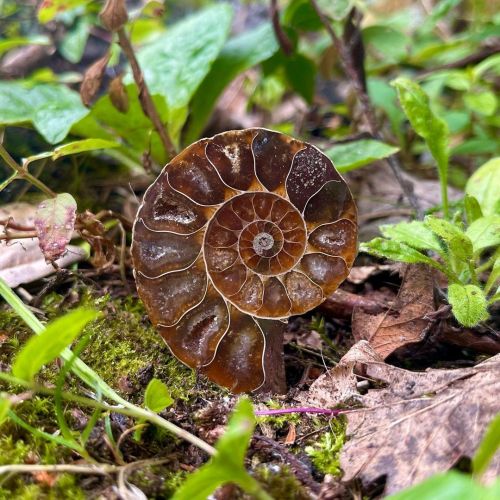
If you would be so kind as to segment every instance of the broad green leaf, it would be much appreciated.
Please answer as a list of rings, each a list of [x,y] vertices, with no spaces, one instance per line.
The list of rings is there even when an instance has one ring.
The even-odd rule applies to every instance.
[[[386,500],[496,500],[500,494],[500,480],[489,486],[483,486],[475,481],[471,476],[455,471],[449,471],[449,472],[433,476],[421,483],[408,489],[387,497]]]
[[[76,26],[69,32],[68,32],[59,45],[59,51],[65,59],[75,64],[79,62],[82,58],[89,35],[90,34],[91,24],[87,18],[83,17],[77,21]]]
[[[35,213],[34,222],[39,241],[39,246],[43,253],[46,260],[53,262],[58,258],[66,251],[66,247],[71,239],[76,218],[76,213],[77,205],[75,200],[69,193],[62,193],[53,198],[42,201],[38,206]]]
[[[399,151],[399,148],[387,144],[380,141],[369,139],[361,139],[363,140],[353,141],[348,143],[335,145],[328,149],[325,153],[333,162],[336,168],[341,172],[346,172],[374,162],[392,155]]]
[[[363,251],[379,257],[382,257],[396,261],[415,264],[416,263],[422,263],[438,269],[450,277],[447,269],[436,261],[408,245],[394,241],[381,238],[375,238],[369,242],[360,244],[360,251]]]
[[[186,480],[173,496],[173,500],[206,500],[217,487],[227,483],[234,483],[241,487],[245,492],[251,494],[259,493],[258,499],[272,499],[260,487],[257,481],[248,474],[244,466],[244,460],[253,431],[255,423],[251,403],[245,398],[239,401],[232,415],[229,420],[227,429],[216,445],[217,455],[190,476]]]
[[[474,474],[479,475],[484,472],[498,449],[500,449],[500,414],[498,414],[489,424],[478,448],[472,460],[472,466]]]
[[[316,0],[318,6],[322,12],[334,20],[340,21],[346,17],[351,9],[353,4],[353,0]]]
[[[451,149],[451,153],[454,155],[496,155],[500,150],[498,141],[493,138],[483,137],[473,137],[473,138],[464,140],[464,141]]]
[[[86,309],[77,309],[51,322],[40,335],[32,337],[28,340],[22,349],[15,358],[12,368],[13,376],[30,382],[42,367],[60,355],[63,350],[73,342],[87,324],[98,317],[98,312]]]
[[[40,134],[51,144],[58,143],[66,137],[72,125],[89,113],[83,105],[78,94],[64,85],[50,84],[37,84],[30,87],[22,81],[12,81],[10,82],[0,82],[0,125],[6,125],[28,123],[32,123]]]
[[[312,60],[301,54],[295,54],[285,59],[285,72],[288,82],[295,91],[309,103],[311,104],[313,99],[314,94],[316,71],[316,66]]]
[[[256,28],[230,40],[226,43],[213,65],[193,97],[191,104],[191,114],[184,140],[184,144],[189,144],[198,139],[207,123],[214,106],[218,98],[227,85],[239,74],[258,64],[274,55],[279,47],[270,23],[264,23]]]
[[[385,64],[388,62],[398,62],[406,56],[410,41],[409,37],[402,32],[388,26],[377,25],[373,25],[363,29],[362,34],[363,40],[368,49],[372,47],[376,50],[378,56]]]
[[[8,415],[9,410],[11,406],[11,401],[10,401],[5,393],[0,393],[0,428],[6,419]]]
[[[493,116],[497,109],[498,101],[496,96],[493,92],[489,91],[485,91],[480,93],[469,93],[464,96],[464,101],[468,108],[473,111],[479,114],[486,116]]]
[[[464,205],[467,222],[469,225],[479,218],[484,217],[479,203],[475,197],[470,195],[466,194],[464,198]]]
[[[13,49],[21,46],[30,45],[48,45],[51,43],[49,38],[44,35],[36,35],[38,36],[22,37],[12,37],[5,39],[0,39],[0,56],[9,51]]]
[[[137,51],[137,56],[142,69],[151,94],[158,94],[164,97],[168,106],[168,122],[179,124],[178,111],[185,120],[186,112],[184,111],[193,95],[207,74],[218,55],[228,35],[232,17],[232,9],[229,4],[221,3],[204,9],[180,21],[154,40]],[[129,73],[125,83],[130,83],[132,79]]]
[[[467,327],[471,327],[476,326],[479,322],[488,319],[487,302],[486,297],[480,288],[474,285],[464,285],[456,283],[449,285],[448,292],[448,301],[452,307],[452,311],[458,322]]]
[[[90,2],[90,0],[43,0],[40,5],[38,12],[38,20],[41,24],[45,24],[52,20],[59,14],[63,12],[80,6]]]
[[[317,31],[324,27],[310,0],[292,0],[284,6],[281,18],[281,20],[284,26],[288,26],[301,31]]]
[[[446,215],[448,210],[447,191],[448,155],[448,128],[444,120],[436,116],[431,109],[428,97],[417,83],[409,79],[400,77],[391,83],[396,87],[401,105],[412,126],[416,133],[424,139],[432,155],[436,161],[441,185],[443,207]]]
[[[414,221],[410,222],[402,222],[395,225],[386,225],[380,226],[380,231],[384,237],[406,244],[418,250],[431,250],[437,253],[441,253],[443,249],[439,240],[432,231],[428,228],[420,221]]]
[[[427,31],[433,29],[438,21],[445,17],[450,11],[454,7],[462,0],[441,0],[436,3],[431,12],[429,16],[428,15],[426,19],[422,26],[422,31]]]
[[[466,234],[472,242],[475,255],[487,248],[500,245],[500,215],[491,215],[489,216],[480,218],[473,222],[467,229]]]
[[[484,215],[500,214],[500,190],[498,186],[500,177],[500,156],[490,160],[477,169],[468,180],[465,190],[467,194],[473,196],[478,200]]]
[[[147,408],[156,413],[160,412],[172,404],[173,400],[166,385],[159,379],[153,378],[149,383],[146,389],[144,399],[144,404]]]

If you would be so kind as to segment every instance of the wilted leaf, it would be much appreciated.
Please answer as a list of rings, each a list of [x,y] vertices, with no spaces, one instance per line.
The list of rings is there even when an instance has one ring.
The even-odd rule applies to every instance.
[[[343,481],[349,481],[357,477],[366,485],[386,476],[385,495],[420,482],[436,473],[446,471],[455,465],[463,456],[472,458],[480,443],[487,425],[500,410],[500,379],[498,375],[500,368],[500,354],[472,368],[454,369],[450,370],[430,369],[424,372],[412,372],[368,359],[364,361],[358,358],[355,368],[357,373],[377,384],[377,388],[368,391],[366,395],[358,394],[358,400],[366,409],[348,413],[347,440],[341,454],[341,467],[344,472]],[[493,479],[500,470],[500,454],[497,453],[484,477]]]
[[[399,151],[399,148],[387,144],[380,141],[369,139],[354,141],[344,144],[336,145],[328,149],[325,153],[333,162],[336,168],[341,172],[346,172],[374,162],[381,159],[389,157]]]
[[[16,81],[7,82],[0,82],[0,125],[8,125],[31,122],[42,136],[51,144],[58,143],[66,137],[72,125],[88,114],[88,110],[82,105],[80,98],[77,94],[64,85],[50,84],[38,84],[28,88],[24,82]]]
[[[468,180],[465,190],[467,194],[475,197],[478,201],[482,209],[484,215],[500,214],[500,190],[498,187],[498,180],[500,177],[500,156],[490,160],[477,169]]]
[[[40,203],[36,211],[34,223],[39,240],[39,245],[47,261],[53,261],[64,253],[73,233],[76,216],[76,202],[70,194],[66,193],[62,193],[52,199],[48,199]]]
[[[111,102],[115,108],[119,111],[123,113],[127,112],[129,108],[129,101],[127,91],[123,83],[121,74],[113,79],[110,83],[108,92]]]
[[[16,377],[30,382],[36,374],[43,366],[59,356],[61,352],[75,340],[87,323],[95,319],[98,315],[97,311],[85,309],[77,309],[51,322],[40,335],[31,337],[18,354],[15,359],[12,368],[12,373]]]
[[[191,116],[187,126],[187,131],[185,137],[185,143],[191,143],[199,138],[217,100],[226,86],[239,74],[269,58],[276,53],[279,47],[270,23],[264,23],[256,28],[231,39],[225,44],[210,70],[194,95],[191,104]]]
[[[489,247],[500,245],[500,215],[490,215],[492,216],[483,217],[476,220],[467,228],[466,235],[469,237],[473,244],[474,253],[478,253]]]
[[[482,290],[478,287],[474,285],[465,285],[454,283],[449,286],[448,291],[448,301],[452,307],[452,310],[455,317],[461,324],[467,327],[471,327],[476,326],[479,322],[488,318],[487,303],[486,298]]]
[[[422,341],[430,323],[426,316],[434,311],[434,282],[432,270],[422,265],[412,265],[407,267],[400,290],[394,303],[388,311],[375,315],[366,313],[362,308],[354,308],[352,322],[352,330],[355,340],[367,340],[376,352],[384,359],[397,349],[408,344]]]
[[[172,404],[173,400],[170,394],[166,385],[159,379],[153,378],[149,383],[146,389],[144,399],[144,403],[146,407],[152,411],[157,413],[163,410]]]
[[[126,9],[125,0],[107,0],[103,8],[100,13],[100,18],[102,23],[106,29],[113,32],[118,30],[126,24],[128,20],[128,13]]]
[[[419,250],[431,250],[437,253],[441,253],[443,249],[440,244],[439,240],[431,230],[426,227],[421,221],[412,221],[410,222],[403,222],[393,225],[384,225],[380,226],[380,230],[383,236],[385,237],[410,246]]]
[[[110,57],[109,51],[105,56],[101,58],[89,67],[85,72],[82,83],[80,87],[80,93],[83,104],[88,107],[96,95],[99,89],[106,70],[107,65]]]

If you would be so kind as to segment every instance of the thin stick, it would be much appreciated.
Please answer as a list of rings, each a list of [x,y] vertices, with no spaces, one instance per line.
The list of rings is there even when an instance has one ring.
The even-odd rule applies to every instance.
[[[281,48],[283,52],[286,56],[290,56],[293,52],[293,47],[291,42],[289,38],[282,28],[280,23],[279,16],[279,11],[278,7],[277,0],[271,0],[270,7],[270,14],[275,35]]]
[[[378,140],[384,140],[378,131],[378,126],[374,110],[368,95],[359,79],[359,76],[355,68],[350,54],[343,40],[337,36],[330,23],[327,17],[321,10],[318,5],[316,0],[311,0],[311,3],[330,37],[335,48],[340,56],[340,60],[345,73],[349,79],[357,96],[366,124],[371,135]],[[390,167],[404,194],[419,218],[423,217],[418,201],[414,193],[412,184],[403,178],[402,169],[398,161],[394,156],[390,156],[386,160]]]
[[[16,177],[27,181],[50,197],[56,197],[56,194],[41,181],[28,172],[28,170],[20,166],[11,156],[0,142],[0,155],[7,165],[16,173]],[[15,179],[9,176],[9,182]]]
[[[139,99],[142,109],[146,116],[150,119],[159,135],[165,150],[170,157],[176,156],[176,149],[160,117],[145,81],[144,76],[140,67],[130,40],[124,29],[120,28],[118,32],[119,43],[131,66],[134,80],[138,87],[139,93]]]

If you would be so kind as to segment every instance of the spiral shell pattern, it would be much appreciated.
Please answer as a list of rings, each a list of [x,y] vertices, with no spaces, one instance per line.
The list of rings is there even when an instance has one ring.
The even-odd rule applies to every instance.
[[[356,208],[349,189],[328,158],[313,146],[276,132],[257,128],[226,132],[192,144],[172,160],[146,192],[134,226],[132,252],[137,288],[151,319],[176,357],[189,366],[198,369],[215,382],[237,392],[253,391],[264,383],[265,377],[263,362],[267,335],[272,334],[273,323],[310,310],[319,305],[346,277],[355,257],[357,245]]]

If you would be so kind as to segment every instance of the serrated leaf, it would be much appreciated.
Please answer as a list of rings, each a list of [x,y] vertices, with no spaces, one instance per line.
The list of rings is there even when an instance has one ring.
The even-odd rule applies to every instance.
[[[500,190],[498,184],[500,177],[500,157],[496,157],[485,163],[474,172],[467,182],[465,190],[467,194],[473,196],[478,200],[484,215],[500,214]]]
[[[333,146],[324,152],[332,160],[337,170],[343,173],[369,164],[392,155],[399,151],[399,148],[390,145],[377,140],[367,139],[363,139]]]
[[[47,261],[54,261],[65,252],[67,245],[71,239],[76,218],[76,212],[77,204],[73,197],[67,193],[58,194],[55,198],[45,200],[38,205],[35,215],[34,222],[39,241],[39,245]]]
[[[207,123],[214,105],[224,89],[237,75],[260,63],[274,55],[279,47],[270,23],[264,23],[256,28],[231,39],[225,44],[213,65],[194,95],[191,104],[191,116],[187,126],[184,142],[188,144],[198,139]]]
[[[464,198],[464,206],[467,222],[469,225],[479,218],[483,217],[483,214],[481,208],[477,199],[473,196],[466,194]]]
[[[423,263],[440,270],[445,274],[450,275],[447,269],[436,261],[408,245],[394,241],[381,238],[375,238],[369,242],[360,244],[360,250],[379,257],[382,257],[401,262],[410,263]]]
[[[380,231],[384,237],[406,244],[418,250],[431,250],[437,253],[442,253],[443,249],[439,240],[432,231],[428,228],[420,221],[413,221],[409,222],[402,222],[395,225],[386,225],[380,226]]]
[[[452,307],[452,311],[455,317],[463,326],[470,327],[476,326],[479,322],[488,319],[487,302],[486,297],[480,288],[474,285],[465,285],[454,283],[449,286],[448,291],[448,301]]]
[[[15,377],[31,382],[37,372],[45,365],[60,355],[63,350],[72,343],[90,321],[96,319],[99,313],[96,311],[85,309],[77,309],[51,322],[40,335],[36,336],[30,338],[15,358],[12,368],[12,372]]]
[[[500,215],[492,215],[480,218],[473,222],[466,230],[466,234],[470,239],[472,241],[474,253],[477,254],[487,248],[500,245]]]
[[[169,406],[173,404],[173,400],[166,385],[159,379],[153,378],[149,383],[146,389],[144,399],[144,404],[147,408],[156,413],[160,412]]]
[[[191,475],[186,480],[173,496],[173,500],[206,500],[216,488],[227,483],[234,483],[241,487],[245,492],[251,495],[261,491],[260,487],[256,480],[248,474],[244,466],[244,460],[254,428],[255,422],[251,402],[245,398],[238,402],[232,415],[229,420],[227,428],[225,432],[216,444],[217,454],[208,462]]]
[[[401,105],[412,126],[416,133],[424,139],[432,155],[436,161],[441,185],[443,201],[442,201],[446,212],[447,208],[447,184],[448,162],[449,153],[448,150],[448,140],[449,132],[445,121],[435,115],[431,109],[428,96],[417,83],[409,79],[401,77],[391,82],[396,88]]]

